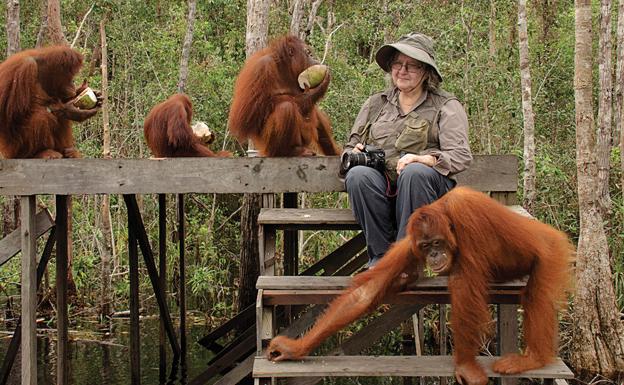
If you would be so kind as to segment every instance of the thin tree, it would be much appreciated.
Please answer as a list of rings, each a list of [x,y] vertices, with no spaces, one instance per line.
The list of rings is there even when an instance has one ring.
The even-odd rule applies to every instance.
[[[21,50],[20,45],[20,4],[19,0],[7,0],[7,17],[6,21],[7,41],[7,50],[6,55],[7,57]],[[0,233],[0,239],[14,230],[18,226],[19,220],[20,202],[19,197],[11,197],[7,196],[4,203],[1,208],[2,218]]]
[[[580,224],[580,231],[577,254],[576,273],[576,288],[574,301],[573,334],[571,349],[571,360],[577,370],[600,374],[610,377],[624,370],[624,334],[616,303],[607,239],[603,223],[604,219],[598,201],[598,195],[595,187],[598,182],[598,168],[596,162],[596,143],[595,139],[592,91],[592,19],[591,0],[575,0],[575,73],[574,80],[576,119],[576,152]]]
[[[522,106],[524,121],[524,173],[523,178],[524,202],[524,207],[530,212],[534,212],[536,196],[536,173],[535,152],[534,115],[532,105],[531,80],[528,38],[526,6],[526,0],[519,0],[518,5],[518,26],[519,52],[521,83]]]
[[[239,273],[240,281],[238,296],[238,309],[242,310],[255,301],[256,295],[255,284],[260,271],[259,262],[258,235],[257,231],[258,227],[257,220],[261,205],[261,194],[244,194],[241,213],[241,248]],[[249,57],[268,45],[268,20],[270,0],[247,0],[246,50],[246,56]],[[252,145],[250,145],[250,155],[254,152]]]
[[[100,310],[101,319],[104,320],[112,311],[111,306],[112,302],[111,277],[111,260],[114,259],[114,242],[111,223],[110,202],[110,195],[104,195],[102,199],[100,227],[103,239],[101,251],[101,276],[102,284]],[[102,106],[102,111],[103,148],[102,153],[104,159],[111,159],[111,140],[109,120],[108,85],[107,41],[106,32],[107,13],[104,13],[99,25],[101,53],[101,72],[102,80],[101,89],[103,101]]]
[[[6,22],[7,40],[7,57],[21,50],[20,45],[20,4],[19,0],[7,0],[7,18]]]
[[[183,44],[180,66],[179,79],[177,87],[178,92],[181,93],[185,92],[185,88],[189,70],[188,69],[189,59],[191,46],[192,46],[196,8],[196,0],[189,0],[188,3],[187,28]]]

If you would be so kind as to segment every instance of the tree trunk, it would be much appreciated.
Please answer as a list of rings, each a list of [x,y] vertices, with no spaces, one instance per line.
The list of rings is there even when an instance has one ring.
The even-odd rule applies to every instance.
[[[241,248],[239,277],[240,281],[238,300],[238,309],[241,310],[255,302],[256,296],[255,286],[259,271],[258,229],[257,218],[260,210],[261,194],[244,194],[241,213]],[[247,57],[267,46],[268,34],[268,20],[270,0],[248,0],[247,5],[246,51]],[[250,154],[254,153],[252,144],[250,147]]]
[[[523,178],[524,198],[524,207],[531,213],[533,213],[536,199],[536,175],[535,152],[534,119],[534,115],[532,107],[530,63],[529,53],[526,8],[526,0],[519,0],[518,5],[518,25],[519,51],[522,97],[522,103],[524,122],[524,174]]]
[[[112,313],[111,308],[112,301],[111,278],[111,261],[113,257],[114,250],[113,246],[114,244],[111,224],[110,203],[110,196],[104,194],[101,209],[101,218],[100,227],[103,240],[103,244],[101,256],[101,265],[102,293],[101,297],[100,312],[102,319]],[[107,41],[105,28],[107,15],[104,15],[100,23],[101,61],[102,89],[101,89],[103,101],[102,108],[103,148],[103,159],[111,159],[111,144],[109,120],[108,89]]]
[[[611,205],[609,190],[609,179],[611,146],[612,124],[612,97],[613,93],[612,78],[611,10],[611,0],[601,0],[599,40],[598,66],[599,72],[599,101],[597,133],[596,159],[598,167],[598,178],[597,183],[598,197],[598,203],[603,216],[607,220]]]
[[[488,36],[489,42],[489,46],[488,65],[490,68],[494,68],[494,61],[496,54],[497,49],[496,48],[496,3],[494,0],[490,0],[490,10],[489,29]]]
[[[624,193],[624,82],[624,0],[619,0],[618,11],[617,38],[616,70],[615,97],[615,132],[619,134],[620,155],[621,179],[621,184],[620,184],[623,195]]]
[[[576,114],[577,170],[580,219],[580,233],[577,253],[576,276],[576,289],[574,301],[573,334],[571,361],[578,371],[588,374],[598,373],[610,377],[624,370],[624,354],[623,331],[616,304],[614,287],[609,259],[609,250],[597,194],[596,185],[598,178],[598,169],[596,164],[592,91],[592,16],[590,0],[575,0],[576,15],[575,73],[574,81]]]
[[[194,25],[196,9],[196,0],[189,0],[188,5],[187,28],[183,44],[182,53],[180,63],[180,68],[179,79],[177,87],[178,92],[181,93],[185,92],[185,88],[188,75],[188,67],[191,45],[192,45]]]
[[[21,50],[20,45],[20,4],[19,0],[7,0],[7,18],[6,22],[7,40],[7,57]]]
[[[306,0],[294,0],[292,7],[292,12],[290,28],[290,34],[297,36],[303,39],[304,37],[301,30],[301,24],[303,17]]]
[[[55,45],[68,44],[63,32],[61,20],[60,4],[60,0],[48,0],[47,17],[47,32],[45,36],[46,41],[51,45]]]
[[[48,18],[47,3],[42,1],[40,4],[41,20],[41,24],[37,36],[35,47],[38,48],[44,46],[46,33],[48,29]]]

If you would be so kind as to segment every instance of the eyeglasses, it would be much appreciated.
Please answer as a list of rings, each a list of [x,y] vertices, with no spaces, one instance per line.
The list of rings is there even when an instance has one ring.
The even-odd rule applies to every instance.
[[[404,63],[396,61],[397,62],[392,62],[390,65],[391,69],[394,70],[399,71],[404,67],[406,68],[407,72],[411,73],[415,73],[424,67],[419,63]]]

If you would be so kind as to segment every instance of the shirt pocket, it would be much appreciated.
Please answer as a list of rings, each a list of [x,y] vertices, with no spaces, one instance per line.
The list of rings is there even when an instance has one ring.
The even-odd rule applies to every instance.
[[[396,149],[400,152],[415,154],[419,153],[426,148],[430,126],[430,123],[425,119],[414,113],[410,113],[410,115],[406,118],[402,129],[396,140],[395,145]]]

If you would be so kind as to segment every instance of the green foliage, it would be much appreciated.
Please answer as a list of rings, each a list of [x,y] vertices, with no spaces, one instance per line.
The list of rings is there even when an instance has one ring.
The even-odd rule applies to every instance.
[[[372,0],[368,2],[345,1],[323,2],[308,40],[315,54],[331,67],[332,83],[320,107],[330,116],[337,142],[345,142],[359,108],[367,97],[385,87],[384,74],[374,62],[374,53],[382,44],[412,30],[427,33],[436,40],[437,61],[444,78],[443,87],[456,95],[465,105],[470,119],[470,143],[474,154],[515,154],[522,158],[522,118],[516,24],[516,1],[496,1],[494,50],[490,50],[489,20],[490,2],[472,0],[463,2],[423,0],[418,2]],[[186,30],[187,1],[134,1],[108,0],[97,2],[79,33],[76,46],[85,56],[85,65],[79,79],[88,77],[91,87],[100,88],[103,80],[97,64],[93,74],[88,73],[99,38],[99,23],[106,14],[107,49],[112,153],[113,158],[144,158],[150,156],[143,139],[143,119],[153,106],[177,91],[181,47]],[[574,7],[570,2],[556,2],[553,9],[543,9],[541,2],[529,4],[529,36],[533,99],[535,117],[538,200],[535,215],[577,238],[579,229],[576,183],[573,71],[574,57]],[[246,0],[206,0],[198,2],[186,89],[193,102],[196,119],[205,121],[218,137],[212,148],[239,151],[241,147],[228,135],[226,126],[234,81],[245,59]],[[232,313],[238,278],[240,233],[238,229],[240,196],[187,196],[186,206],[188,306],[220,318]],[[76,197],[73,206],[74,274],[79,296],[87,303],[97,303],[100,287],[100,199],[92,196]],[[115,304],[122,309],[128,299],[126,210],[122,198],[112,195],[110,203],[116,261],[112,279]],[[624,306],[624,199],[621,193],[619,169],[614,165],[611,177],[613,206],[608,228],[620,308]],[[304,232],[301,266],[305,268],[347,240],[353,232]],[[174,197],[170,197],[167,209],[167,278],[170,292],[176,292],[179,269]],[[43,1],[21,0],[21,48],[34,47],[39,29]],[[103,137],[100,118],[74,127],[77,145],[86,157],[101,157]],[[62,1],[62,19],[67,39],[71,42],[92,3],[77,0]],[[141,212],[157,259],[158,229],[157,205],[155,196],[140,197]],[[288,0],[272,1],[269,35],[274,38],[289,31]],[[0,269],[0,296],[18,294],[19,263],[12,261]],[[349,207],[345,193],[305,195],[305,207]],[[6,56],[6,29],[0,29],[0,59]],[[149,293],[151,284],[143,273],[140,287]],[[53,208],[52,197],[41,197],[41,202]],[[336,17],[333,25],[327,26],[329,10]],[[617,148],[612,155],[612,165],[619,164]],[[6,2],[0,2],[0,14],[6,14]],[[0,207],[5,207],[7,200],[0,196]]]

